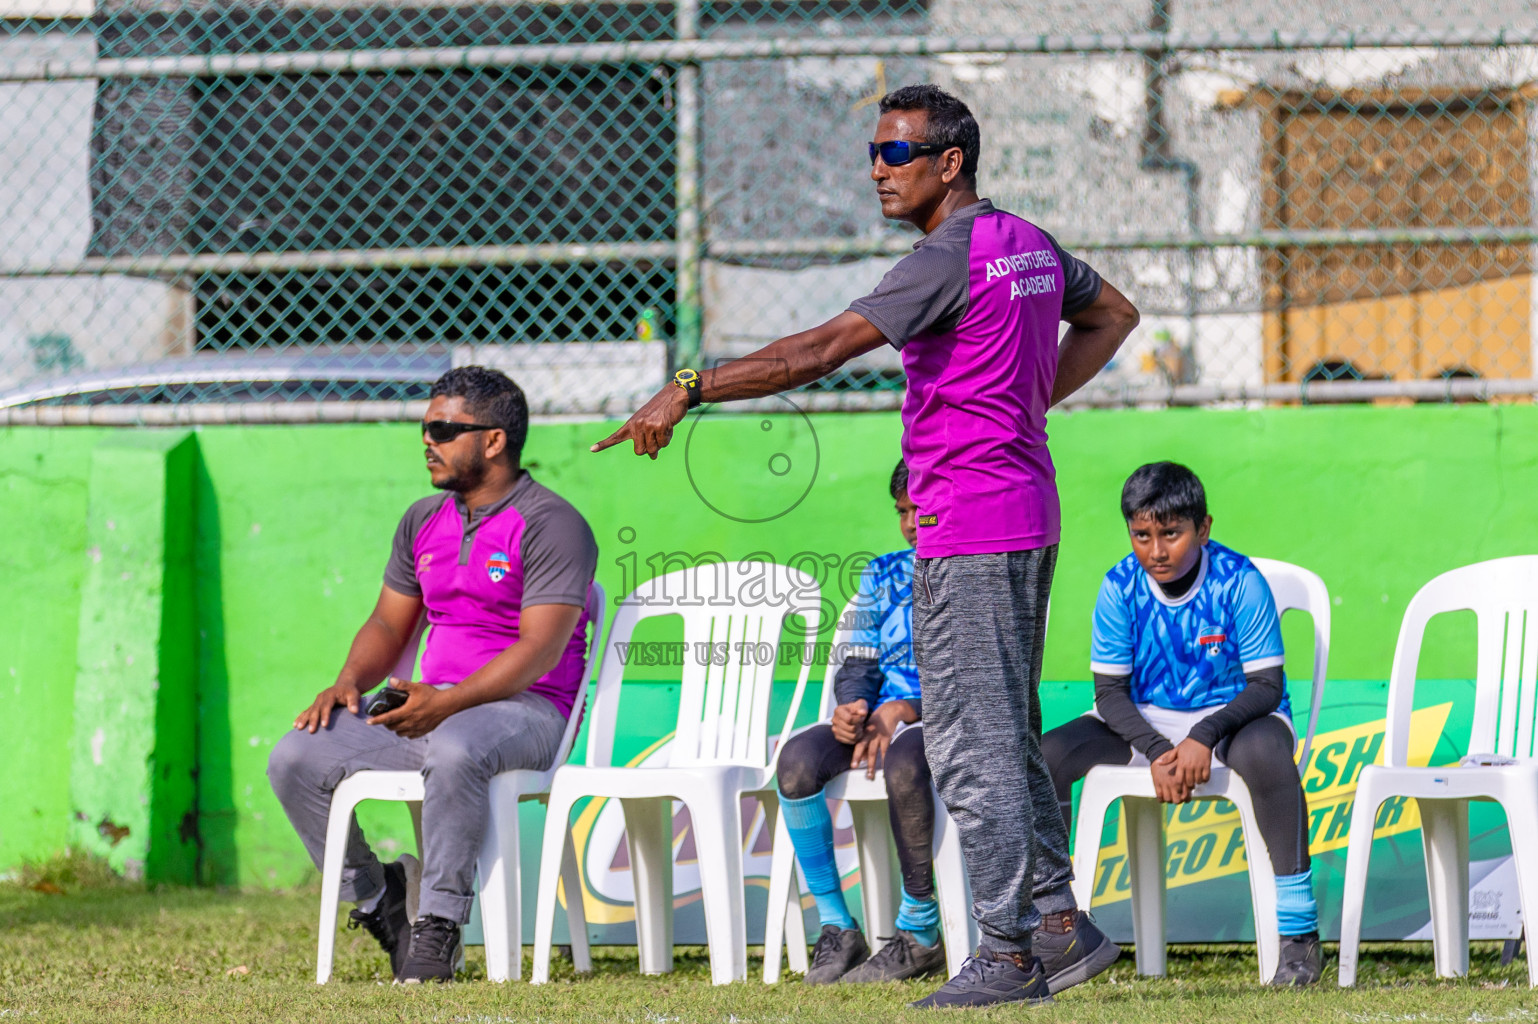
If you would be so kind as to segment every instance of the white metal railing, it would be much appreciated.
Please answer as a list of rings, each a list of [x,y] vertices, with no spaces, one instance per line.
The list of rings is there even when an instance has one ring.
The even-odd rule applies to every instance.
[[[0,82],[87,80],[106,78],[207,77],[256,74],[345,73],[508,66],[625,63],[682,63],[791,57],[894,56],[937,56],[951,54],[1098,54],[1197,51],[1262,52],[1296,50],[1352,50],[1414,47],[1473,48],[1538,45],[1538,24],[1520,26],[1430,29],[1417,27],[1235,31],[1038,34],[975,36],[904,36],[744,39],[726,40],[687,38],[667,41],[391,49],[191,55],[121,58],[22,60],[0,68]]]

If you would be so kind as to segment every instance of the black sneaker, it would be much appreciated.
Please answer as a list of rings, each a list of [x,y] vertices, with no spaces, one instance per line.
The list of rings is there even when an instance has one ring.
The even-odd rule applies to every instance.
[[[409,951],[399,978],[402,984],[414,984],[429,981],[452,981],[461,950],[461,926],[456,922],[432,915],[424,915],[412,925]]]
[[[1302,986],[1315,984],[1321,979],[1323,971],[1322,950],[1318,933],[1313,932],[1303,935],[1281,937],[1278,968],[1268,985],[1275,986]]]
[[[1050,916],[1033,934],[1032,950],[1041,959],[1049,991],[1055,995],[1068,988],[1082,983],[1105,970],[1118,960],[1121,950],[1094,924],[1087,912],[1076,910]]]
[[[1033,955],[979,950],[977,954],[967,959],[956,976],[931,995],[909,1006],[920,1009],[942,1009],[976,1007],[1018,1002],[1034,1005],[1049,1004],[1053,1002],[1040,959]]]
[[[410,918],[408,914],[408,902],[413,877],[419,877],[419,865],[414,857],[404,855],[396,861],[384,866],[385,893],[372,912],[364,913],[355,908],[349,914],[346,926],[349,930],[363,928],[373,936],[390,957],[392,976],[398,978],[406,956],[410,930]]]
[[[898,930],[896,935],[872,956],[840,978],[840,983],[889,982],[934,975],[943,970],[947,963],[943,943],[938,942],[932,947],[922,945],[910,932]]]
[[[828,984],[836,982],[846,973],[867,960],[869,956],[869,948],[863,934],[857,928],[841,929],[836,925],[824,925],[820,935],[812,950],[811,962],[803,983],[811,985]]]

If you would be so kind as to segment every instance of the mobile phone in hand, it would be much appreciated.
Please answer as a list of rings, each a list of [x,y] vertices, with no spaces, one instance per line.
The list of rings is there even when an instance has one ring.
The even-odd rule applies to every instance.
[[[404,690],[387,685],[372,696],[371,700],[366,709],[366,713],[370,716],[377,716],[396,709],[404,705],[407,701],[409,694]]]

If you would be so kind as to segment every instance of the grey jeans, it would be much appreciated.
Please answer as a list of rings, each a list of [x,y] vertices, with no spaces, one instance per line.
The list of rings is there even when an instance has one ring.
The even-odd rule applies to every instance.
[[[546,769],[552,764],[567,721],[547,698],[527,692],[450,715],[429,735],[408,741],[382,726],[366,725],[366,715],[336,708],[327,727],[314,733],[292,729],[273,747],[268,766],[270,784],[317,868],[322,867],[332,793],[345,778],[361,770],[419,770],[424,776],[425,794],[422,806],[423,868],[419,915],[432,915],[464,923],[470,919],[474,872],[486,825],[489,782],[493,775],[515,769]],[[341,886],[341,899],[357,902],[371,898],[384,886],[383,867],[366,843],[354,817],[349,834]]]
[[[1040,549],[916,560],[913,618],[914,650],[922,686],[926,753],[936,787],[957,828],[973,894],[973,910],[984,946],[997,951],[1028,952],[1042,915],[1075,909],[1068,837],[1040,745],[1042,729],[1039,689],[1048,601],[1056,557],[1056,545]]]

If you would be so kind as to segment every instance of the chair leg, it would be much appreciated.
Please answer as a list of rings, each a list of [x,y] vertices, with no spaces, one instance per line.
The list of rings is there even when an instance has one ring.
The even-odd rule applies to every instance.
[[[741,840],[742,835],[740,801],[737,793],[723,786],[707,785],[696,791],[689,803],[699,867],[713,984],[720,985],[746,979],[746,913]]]
[[[889,812],[884,801],[848,801],[854,828],[861,878],[864,927],[868,939],[873,943],[880,937],[895,936],[897,876],[894,865]]]
[[[1515,792],[1503,796],[1501,803],[1506,812],[1517,878],[1526,938],[1529,986],[1538,986],[1538,957],[1534,951],[1534,939],[1538,937],[1538,927],[1525,923],[1534,921],[1534,915],[1538,913],[1538,818],[1534,815],[1538,806],[1538,793],[1533,792],[1537,786],[1530,784],[1512,787]]]
[[[772,829],[773,839],[768,894],[765,916],[764,959],[762,979],[765,984],[775,984],[781,979],[781,951],[788,951],[792,969],[796,969],[796,951],[799,944],[802,963],[800,971],[805,972],[806,939],[801,912],[793,846],[782,816],[778,812],[777,800],[772,795],[764,800],[766,827]]]
[[[1270,982],[1278,966],[1280,947],[1275,875],[1268,849],[1260,832],[1252,801],[1242,781],[1235,777],[1230,784],[1230,798],[1239,812],[1246,853],[1254,919],[1259,977],[1262,985]]]
[[[663,974],[673,970],[672,800],[665,798],[629,798],[621,801],[624,816],[633,883],[637,941],[640,970],[642,974]]]
[[[1091,909],[1093,895],[1096,889],[1098,864],[1103,836],[1105,817],[1111,806],[1119,797],[1110,787],[1094,785],[1093,772],[1084,783],[1075,820],[1073,864],[1074,876],[1072,888],[1077,906],[1087,911]]]
[[[563,791],[558,774],[547,801],[547,813],[543,835],[536,903],[536,915],[531,983],[542,984],[548,982],[555,914],[562,861],[566,854],[570,836],[570,814],[576,797]]]
[[[956,826],[936,794],[933,851],[936,889],[946,950],[948,974],[952,977],[959,973],[963,963],[977,947],[979,939],[977,924],[972,912],[972,900],[967,872]]]
[[[500,777],[493,777],[489,791],[487,823],[478,864],[480,880],[480,905],[488,978],[495,983],[521,978],[522,933],[520,860],[519,851],[519,794],[516,788],[500,784]]]
[[[332,971],[341,881],[347,843],[356,801],[350,800],[344,787],[339,787],[338,792],[334,793],[328,819],[327,836],[323,861],[322,886],[319,916],[316,979],[318,984],[328,983]]]
[[[1374,768],[1370,765],[1362,770],[1358,780],[1349,833],[1344,883],[1338,962],[1339,986],[1354,987],[1357,971],[1361,924],[1375,823],[1380,805],[1387,794],[1379,792],[1374,783]]]
[[[583,883],[574,842],[564,844],[561,866],[562,887],[566,895],[568,928],[575,970],[580,973],[589,973],[593,970],[585,912]]]
[[[1122,811],[1130,873],[1136,968],[1140,975],[1164,977],[1167,968],[1165,942],[1165,847],[1163,829],[1163,807],[1158,801],[1141,798],[1123,797]]]
[[[1468,805],[1466,801],[1418,799],[1430,902],[1435,968],[1438,977],[1463,977],[1469,969],[1468,924],[1469,862]]]

